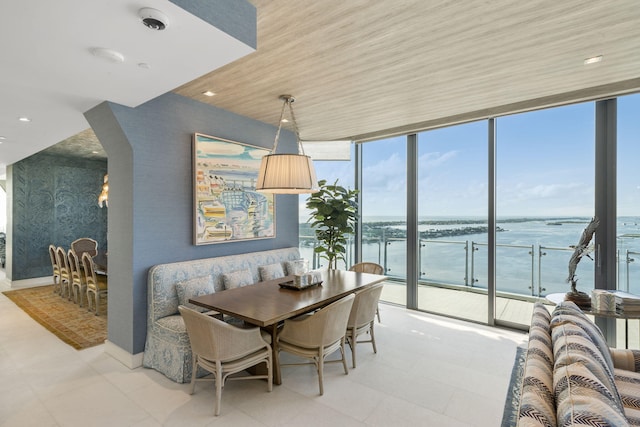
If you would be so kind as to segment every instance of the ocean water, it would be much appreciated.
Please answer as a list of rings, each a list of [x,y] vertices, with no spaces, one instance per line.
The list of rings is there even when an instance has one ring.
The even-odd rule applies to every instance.
[[[497,249],[496,276],[497,290],[525,295],[545,295],[551,293],[568,291],[570,286],[567,282],[569,260],[574,250],[569,246],[577,244],[590,218],[585,217],[555,218],[507,218],[497,220],[497,226],[504,230],[497,233]],[[422,240],[420,250],[421,269],[420,276],[421,280],[440,283],[487,288],[487,233],[448,236]],[[617,288],[640,295],[640,217],[619,217],[617,225],[618,258],[617,263]],[[385,266],[387,275],[391,277],[404,278],[406,274],[406,239],[395,238],[363,245],[363,260],[375,262]],[[593,289],[594,261],[584,257],[578,265],[576,273],[578,289],[587,292]],[[453,230],[466,227],[487,226],[481,221],[474,222],[472,218],[457,218],[461,223],[434,223],[419,225],[419,231],[434,230]],[[365,218],[365,223],[401,221],[400,217]],[[313,248],[301,245],[301,255],[308,259],[313,260]],[[384,226],[404,231],[404,223]],[[353,254],[349,253],[347,264],[352,265]],[[424,218],[436,222],[439,218]],[[327,261],[317,260],[320,265]]]

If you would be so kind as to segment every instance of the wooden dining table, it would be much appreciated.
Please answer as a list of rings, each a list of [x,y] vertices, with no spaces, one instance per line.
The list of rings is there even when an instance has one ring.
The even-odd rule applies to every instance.
[[[204,295],[190,299],[190,303],[234,317],[267,330],[270,334],[273,354],[273,384],[281,384],[281,375],[277,344],[277,327],[279,323],[285,320],[317,309],[327,305],[359,289],[368,287],[385,280],[387,276],[339,270],[324,270],[322,274],[322,284],[298,290],[281,287],[283,283],[291,282],[295,276],[288,276],[281,278],[257,283],[252,285],[231,289],[216,293]]]

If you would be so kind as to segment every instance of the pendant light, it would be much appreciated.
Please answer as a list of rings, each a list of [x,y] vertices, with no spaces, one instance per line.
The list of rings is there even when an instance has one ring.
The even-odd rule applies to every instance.
[[[297,125],[291,104],[296,100],[292,95],[280,95],[283,103],[280,119],[271,154],[265,155],[262,159],[256,187],[257,191],[276,194],[297,194],[312,193],[318,191],[317,180],[313,163],[311,158],[305,154],[301,143]],[[276,152],[285,112],[288,107],[296,139],[298,154],[280,154]]]

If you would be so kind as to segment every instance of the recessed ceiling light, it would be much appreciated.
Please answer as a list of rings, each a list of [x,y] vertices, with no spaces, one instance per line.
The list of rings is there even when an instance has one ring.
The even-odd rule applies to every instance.
[[[584,60],[584,65],[587,65],[597,63],[602,61],[603,57],[602,55],[598,55],[598,56],[591,57]]]
[[[203,95],[210,97],[214,96],[215,94],[214,92],[207,90],[209,91],[202,92]]]
[[[95,47],[90,49],[91,53],[95,56],[106,60],[110,62],[116,63],[120,63],[124,62],[124,55],[121,53],[112,49]]]
[[[288,119],[284,118],[280,121],[283,123],[288,123],[289,121]]]
[[[26,117],[22,116],[24,117],[19,117],[19,119],[17,120],[24,122],[30,122],[31,120],[30,118]]]
[[[4,136],[0,136],[0,140],[4,140],[7,138]]]

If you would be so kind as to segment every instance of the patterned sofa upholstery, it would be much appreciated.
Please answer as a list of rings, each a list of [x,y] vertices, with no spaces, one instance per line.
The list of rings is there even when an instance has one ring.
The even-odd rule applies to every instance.
[[[591,426],[640,426],[640,350],[609,349],[599,328],[572,302],[563,302],[557,306],[551,315],[543,304],[537,303],[534,307],[521,389],[517,425],[523,427],[538,427],[586,425]]]
[[[175,284],[204,277],[211,278],[216,292],[224,291],[223,275],[246,269],[250,269],[254,283],[260,280],[259,267],[279,263],[283,264],[300,258],[298,247],[291,247],[236,255],[163,264],[153,266],[148,273],[148,299],[147,332],[143,362],[143,366],[157,370],[169,378],[179,383],[189,382],[191,378],[192,360],[190,343],[184,322],[178,310],[179,300]]]

